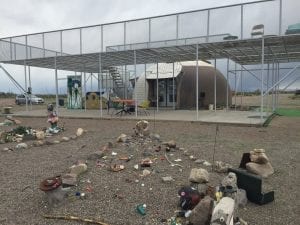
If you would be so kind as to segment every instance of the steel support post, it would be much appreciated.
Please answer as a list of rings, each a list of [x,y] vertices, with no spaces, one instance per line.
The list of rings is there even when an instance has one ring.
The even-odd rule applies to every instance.
[[[196,117],[197,121],[199,118],[199,76],[198,78],[199,74],[199,66],[198,63],[199,65],[199,60],[198,56],[199,57],[198,53],[199,51],[199,47],[197,43],[196,48]]]
[[[244,9],[243,11],[243,5],[241,5],[241,41],[243,38],[243,17],[244,11],[243,13]]]
[[[241,101],[240,104],[241,104],[240,108],[242,109],[243,101],[243,70],[241,67],[240,79],[241,79],[240,83],[241,81],[240,86],[241,84],[240,88],[240,92],[241,98],[240,97]]]
[[[157,71],[156,86],[156,103],[157,113],[159,109],[158,107],[159,101],[159,95],[158,97],[159,92],[158,77],[158,71],[159,73],[158,66],[158,62],[157,65]]]
[[[58,105],[59,107],[58,96],[58,77],[57,62],[57,58],[55,55],[54,60],[55,76],[55,82],[56,98],[56,111],[57,115],[59,114]]]
[[[24,69],[25,83],[25,88],[26,94],[25,92],[25,97],[26,111],[28,111],[28,97],[27,90],[28,92],[27,77],[27,73],[26,64],[26,60],[24,60]]]
[[[281,36],[282,30],[282,0],[279,0],[279,36]]]
[[[268,61],[267,68],[267,85],[265,86],[267,86],[266,90],[270,89],[269,88],[269,79],[270,73],[269,75],[270,65]],[[270,92],[266,93],[266,104],[267,112],[269,115],[269,93]]]
[[[263,116],[264,100],[264,90],[263,92],[264,88],[264,81],[263,83],[264,79],[264,38],[262,35],[262,41],[261,52],[262,50],[261,55],[261,99],[260,116],[260,121],[262,125],[263,123]]]
[[[272,91],[272,111],[274,112],[275,111],[275,107],[274,92],[274,86],[273,88],[274,83],[275,67],[274,61],[273,60],[272,67],[272,80],[271,78],[272,84],[272,88],[273,86]]]
[[[84,67],[84,99],[83,97],[84,101],[84,109],[86,112],[86,72]]]
[[[227,58],[227,65],[226,80],[227,80],[226,85],[226,109],[228,112],[229,106],[229,71],[228,73],[229,69],[229,58]]]
[[[209,36],[210,28],[209,30],[210,26],[210,10],[208,10],[207,13],[207,31],[206,42],[210,41],[209,40]]]
[[[101,95],[103,87],[99,78],[100,78],[100,75],[102,78],[102,62],[101,53],[99,53],[99,68],[98,83],[99,99],[99,101],[100,105],[99,103],[100,111],[100,117],[104,116],[103,115],[103,111],[102,108],[103,110],[102,101],[102,93]],[[108,101],[107,107],[109,107],[109,103]],[[107,94],[107,89],[106,92]]]
[[[137,99],[137,95],[136,91],[137,93],[136,89],[137,91],[136,84],[137,73],[136,75],[137,71],[136,64],[136,52],[134,49],[134,74],[135,72],[134,77],[134,91],[135,107],[135,115],[137,118],[137,112],[138,114],[137,110],[138,110],[137,104],[138,106]]]
[[[30,91],[29,96],[31,100],[32,91],[31,76],[31,69],[29,65],[28,68],[28,75],[29,81],[28,79],[29,83]],[[32,101],[30,101],[30,108],[32,111]]]
[[[172,67],[173,65],[173,72],[172,70],[173,74],[172,73],[173,77],[172,75],[172,80],[173,86],[172,84],[173,88],[172,86],[172,92],[173,100],[172,98],[173,102],[173,110],[175,110],[175,81],[174,76],[175,72],[175,68],[174,61]]]
[[[147,79],[146,74],[147,76],[147,70],[146,72],[147,67],[145,63],[144,65],[144,99],[147,100],[148,98],[147,97],[147,93],[146,89]]]
[[[125,70],[124,68],[125,72],[125,80],[124,84],[125,92],[125,96],[124,96],[127,100],[128,96],[128,86],[127,79],[128,81],[127,74],[127,65],[125,65]]]
[[[217,103],[216,103],[217,87],[216,74],[217,76],[216,71],[216,62],[217,64],[216,60],[216,56],[215,55],[214,62],[214,111],[216,112]]]
[[[235,90],[234,98],[234,102],[235,112],[236,110],[236,103],[237,103],[236,99],[237,95],[236,97],[237,87],[237,72],[236,74],[237,65],[235,61],[235,71],[234,76],[235,74],[234,83],[234,92]]]

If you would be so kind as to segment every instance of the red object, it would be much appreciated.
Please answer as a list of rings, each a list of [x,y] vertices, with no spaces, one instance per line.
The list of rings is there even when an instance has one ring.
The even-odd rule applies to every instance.
[[[51,191],[59,187],[62,183],[61,177],[59,176],[54,177],[48,178],[44,180],[40,183],[40,189],[43,191],[48,192],[46,191]]]

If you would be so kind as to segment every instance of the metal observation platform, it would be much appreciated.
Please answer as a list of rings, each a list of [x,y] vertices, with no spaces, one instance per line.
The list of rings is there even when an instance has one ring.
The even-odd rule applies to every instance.
[[[282,63],[293,63],[294,67],[284,78],[292,73],[299,67],[300,59],[300,34],[288,34],[284,32],[288,27],[283,18],[298,14],[296,7],[287,7],[283,4],[294,3],[290,0],[266,0],[185,12],[153,17],[82,27],[9,37],[0,39],[0,62],[9,64],[24,65],[26,78],[26,67],[41,67],[55,70],[57,96],[58,96],[57,71],[62,70],[86,73],[93,73],[98,74],[99,90],[103,84],[100,77],[112,67],[123,66],[133,65],[136,78],[136,64],[172,63],[183,61],[195,61],[195,66],[199,60],[214,60],[216,68],[216,59],[226,59],[234,62],[247,72],[246,65],[257,65],[261,70],[261,77],[256,77],[260,82],[259,88],[261,92],[261,107],[260,111],[261,123],[265,120],[264,97],[272,92],[272,99],[276,99],[280,82],[278,74]],[[196,115],[198,120],[198,101],[196,101]],[[198,83],[197,81],[196,99],[198,99]],[[272,75],[266,78],[265,70]],[[276,108],[276,101],[274,100],[272,109]],[[195,76],[198,80],[198,70]],[[290,21],[296,23],[300,21]]]

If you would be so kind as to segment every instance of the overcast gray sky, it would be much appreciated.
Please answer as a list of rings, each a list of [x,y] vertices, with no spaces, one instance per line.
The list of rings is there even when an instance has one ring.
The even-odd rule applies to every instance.
[[[1,0],[0,15],[0,38],[24,34],[54,30],[80,26],[84,26],[140,18],[185,11],[208,8],[245,2],[251,2],[254,0]],[[53,72],[32,68],[32,77],[34,77],[32,87],[38,92],[50,92],[54,89]],[[299,13],[289,15],[289,11],[297,12],[300,7],[300,0],[282,0],[286,3],[284,10],[284,25],[294,21],[300,22],[300,18]],[[24,79],[22,75],[24,68],[5,65],[8,69],[23,86],[24,84]],[[4,91],[15,90],[14,86],[10,83],[0,70],[0,91]],[[49,79],[49,83],[53,85],[45,85],[45,79]],[[39,75],[43,72],[43,76]]]

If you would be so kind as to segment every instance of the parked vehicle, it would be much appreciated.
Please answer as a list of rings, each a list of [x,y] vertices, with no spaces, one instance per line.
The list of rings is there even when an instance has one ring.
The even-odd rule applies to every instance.
[[[44,99],[34,95],[27,95],[27,100],[28,104],[32,103],[33,104],[42,104],[44,103]],[[26,98],[25,94],[20,94],[22,95],[17,95],[16,98],[15,103],[18,105],[22,104],[26,104]]]

